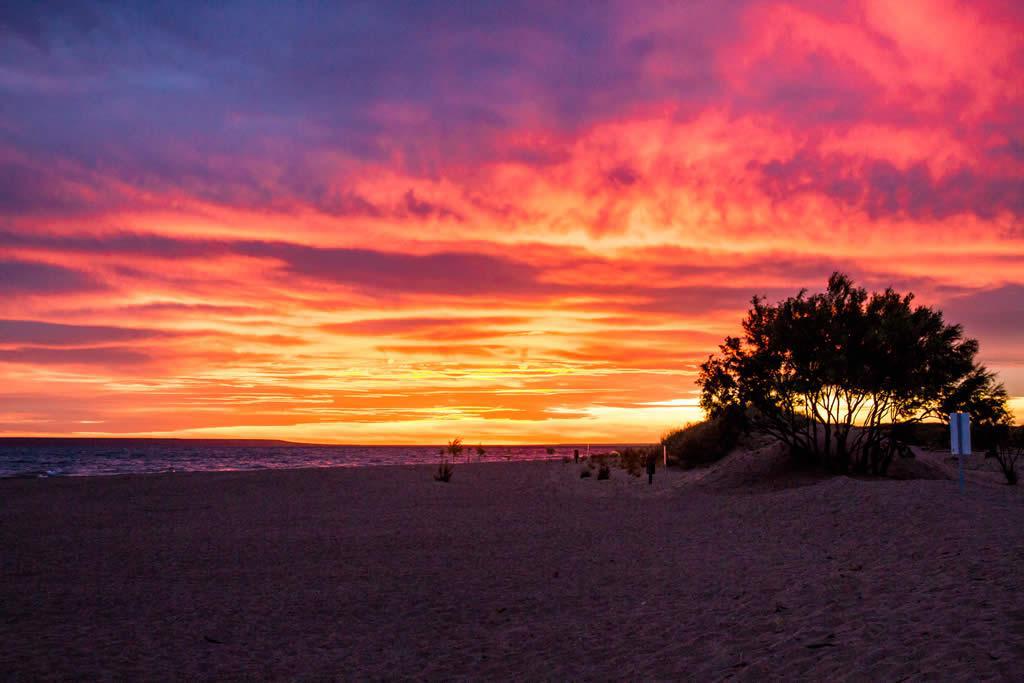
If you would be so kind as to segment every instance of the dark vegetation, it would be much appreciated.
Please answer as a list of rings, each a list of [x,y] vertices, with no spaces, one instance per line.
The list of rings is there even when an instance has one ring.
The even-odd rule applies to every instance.
[[[647,463],[647,459],[654,456],[654,449],[648,448],[625,448],[620,453],[618,460],[619,466],[632,476],[639,477]]]
[[[462,438],[455,438],[449,442],[447,447],[445,448],[445,452],[453,458],[458,457],[463,451]]]
[[[456,438],[448,442],[447,447],[440,449],[441,460],[434,475],[434,480],[446,483],[450,481],[452,475],[454,470],[454,464],[447,459],[449,455],[453,459],[463,452],[462,438]]]
[[[597,469],[597,479],[601,480],[610,478],[611,472],[611,467],[616,466],[624,470],[629,474],[636,477],[641,476],[650,457],[661,458],[660,447],[628,447],[620,451],[612,451],[607,453],[593,454],[589,459],[585,458],[581,459],[584,464],[580,474],[581,478],[589,478],[592,474],[593,470]]]
[[[442,459],[438,466],[437,470],[434,474],[434,480],[447,483],[451,479],[454,469],[454,465],[446,459]]]
[[[736,447],[746,428],[745,421],[741,411],[727,410],[716,416],[702,422],[691,424],[662,436],[661,443],[666,447],[669,463],[687,469],[712,463],[724,457]]]
[[[1005,478],[1008,485],[1016,485],[1018,481],[1017,463],[1024,460],[1024,426],[1014,427],[1006,425],[996,430],[991,444],[986,451],[985,458],[995,458]]]
[[[836,473],[883,475],[896,455],[910,455],[907,445],[917,435],[929,434],[925,420],[946,421],[948,412],[967,411],[979,435],[1012,424],[1005,389],[987,369],[975,361],[979,342],[964,336],[961,326],[945,323],[941,312],[913,304],[913,294],[902,295],[891,289],[870,295],[841,273],[831,275],[825,292],[809,295],[804,291],[772,306],[756,296],[742,324],[743,336],[726,338],[720,349],[702,364],[698,382],[707,421],[667,435],[663,441],[677,462],[687,467],[712,461],[727,453],[745,430],[766,434],[785,444],[799,462],[823,466]]]

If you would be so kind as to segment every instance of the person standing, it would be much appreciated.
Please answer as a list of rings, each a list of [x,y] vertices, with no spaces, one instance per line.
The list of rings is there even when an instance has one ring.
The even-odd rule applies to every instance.
[[[649,481],[649,485],[653,483],[653,477],[655,472],[656,462],[656,457],[653,451],[647,455],[646,471],[648,475]]]

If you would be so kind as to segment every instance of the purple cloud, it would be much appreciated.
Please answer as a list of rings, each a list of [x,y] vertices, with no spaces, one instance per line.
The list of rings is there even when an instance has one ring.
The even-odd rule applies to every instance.
[[[0,293],[5,295],[42,294],[56,294],[80,291],[95,291],[103,288],[102,284],[92,277],[82,272],[60,266],[37,262],[8,259],[0,261]]]
[[[167,336],[167,333],[155,330],[136,329],[106,326],[60,324],[30,320],[9,320],[0,320],[0,344],[8,344],[42,346],[87,346],[99,344],[131,341],[157,337]]]
[[[136,350],[121,348],[85,348],[57,349],[41,347],[24,347],[10,350],[0,349],[0,362],[53,365],[97,365],[114,367],[126,365],[137,365],[150,361],[150,356]]]

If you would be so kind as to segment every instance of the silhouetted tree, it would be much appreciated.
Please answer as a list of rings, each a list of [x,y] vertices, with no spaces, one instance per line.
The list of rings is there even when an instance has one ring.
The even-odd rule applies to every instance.
[[[946,325],[940,312],[924,306],[912,306],[913,294],[901,295],[891,289],[870,295],[842,273],[833,273],[825,292],[811,295],[804,291],[772,306],[755,296],[743,324],[743,337],[727,337],[718,352],[702,364],[698,381],[702,391],[701,406],[710,418],[741,410],[754,426],[782,440],[795,455],[818,461],[839,472],[883,474],[902,445],[891,435],[891,426],[940,417],[956,409],[974,412],[976,424],[1006,419],[1006,392],[991,373],[975,362],[978,341],[964,337],[960,325]]]

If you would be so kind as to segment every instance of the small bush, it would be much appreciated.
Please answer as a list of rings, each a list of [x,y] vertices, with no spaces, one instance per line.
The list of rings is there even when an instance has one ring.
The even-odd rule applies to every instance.
[[[478,456],[479,457],[483,457],[486,453],[486,451],[482,445],[478,445],[476,448],[476,452]]]
[[[995,438],[995,442],[986,453],[986,458],[995,458],[1005,478],[1008,485],[1017,485],[1019,478],[1017,467],[1018,461],[1024,460],[1024,426],[1018,427],[1005,426],[999,435]]]
[[[436,481],[448,483],[450,480],[454,470],[454,465],[446,460],[442,460],[439,464],[438,469],[434,475],[434,480]]]
[[[599,480],[606,480],[610,478],[610,468],[606,463],[602,463],[598,469],[597,478]]]
[[[744,431],[744,424],[741,418],[733,417],[727,413],[719,417],[688,425],[681,429],[671,432],[663,437],[661,442],[666,448],[670,462],[686,468],[709,464],[718,461],[734,449]]]
[[[555,454],[555,449],[552,447],[547,447],[546,449],[546,453],[549,455],[551,455]]]
[[[580,475],[579,475],[581,479],[585,478],[589,478],[593,475],[592,474],[590,469],[585,468],[580,471]]]
[[[630,474],[637,477],[641,475],[647,463],[648,457],[657,457],[659,449],[653,448],[627,448],[621,451],[619,459],[619,466]]]

